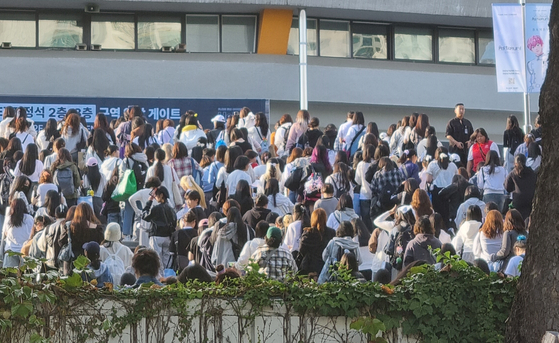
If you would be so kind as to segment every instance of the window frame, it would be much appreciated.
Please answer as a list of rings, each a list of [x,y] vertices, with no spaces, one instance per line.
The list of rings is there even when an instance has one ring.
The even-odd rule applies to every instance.
[[[476,36],[478,30],[473,28],[458,27],[438,26],[437,29],[437,52],[436,59],[435,63],[438,63],[451,65],[455,65],[472,66],[477,64],[477,52],[478,48]],[[440,50],[439,52],[440,44],[440,30],[468,31],[473,32],[474,46],[474,62],[454,62],[440,61]]]
[[[198,13],[187,13],[183,15],[184,21],[184,26],[183,28],[184,34],[182,38],[183,43],[186,44],[186,52],[189,53],[199,54],[200,53],[222,53],[222,28],[221,23],[222,23],[220,14]],[[218,24],[218,37],[217,52],[192,51],[188,51],[187,36],[188,33],[187,28],[187,16],[204,17],[217,17],[218,21],[217,26]]]
[[[259,15],[255,14],[249,14],[235,13],[233,14],[219,14],[219,24],[220,32],[219,30],[220,42],[220,49],[219,53],[238,54],[257,54],[257,43],[258,35]],[[254,37],[253,44],[251,52],[224,52],[223,49],[223,32],[222,34],[224,24],[223,23],[223,17],[253,17],[255,25],[254,30]]]
[[[317,57],[334,58],[340,58],[347,59],[352,58],[352,22],[349,20],[336,19],[324,18],[317,18]],[[322,56],[321,45],[321,32],[320,34],[322,24],[321,23],[322,21],[337,22],[342,22],[347,23],[348,27],[348,52],[347,50],[348,55],[346,57],[342,56]]]

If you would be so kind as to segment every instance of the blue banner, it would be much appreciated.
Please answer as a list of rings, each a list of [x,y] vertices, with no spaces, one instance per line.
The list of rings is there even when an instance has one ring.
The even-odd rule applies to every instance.
[[[243,107],[249,107],[253,113],[264,112],[269,119],[269,101],[254,99],[171,99],[149,98],[93,98],[71,97],[17,97],[0,96],[0,112],[7,106],[17,107],[22,106],[27,109],[28,118],[35,122],[37,130],[41,130],[48,119],[53,118],[58,121],[63,119],[68,109],[73,108],[79,111],[89,125],[92,126],[97,113],[101,112],[105,114],[109,121],[119,118],[129,106],[140,106],[149,122],[155,127],[155,123],[160,119],[171,119],[178,125],[181,115],[188,110],[192,110],[198,113],[198,119],[204,128],[212,128],[213,124],[210,121],[214,116],[220,114],[227,118]]]
[[[526,62],[527,88],[530,93],[539,92],[545,79],[548,62],[548,58],[550,47],[549,19],[550,19],[551,4],[532,4],[525,4],[525,32]]]

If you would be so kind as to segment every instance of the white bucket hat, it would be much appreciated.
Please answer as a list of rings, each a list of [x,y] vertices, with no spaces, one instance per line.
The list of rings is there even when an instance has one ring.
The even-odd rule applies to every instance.
[[[119,224],[114,222],[108,224],[105,231],[104,236],[105,241],[109,241],[113,242],[118,241],[122,238],[121,229]]]

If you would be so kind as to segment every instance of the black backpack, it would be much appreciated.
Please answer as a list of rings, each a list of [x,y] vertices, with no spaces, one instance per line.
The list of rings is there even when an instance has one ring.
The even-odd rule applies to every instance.
[[[295,168],[285,182],[284,186],[291,191],[295,192],[298,191],[303,183],[303,179],[305,179],[305,172],[304,168]]]
[[[404,255],[408,244],[414,237],[411,225],[406,230],[399,232],[395,237],[393,243],[389,245],[393,247],[392,255],[390,261],[391,265],[397,270],[401,270],[403,265]]]
[[[10,189],[12,183],[14,179],[9,172],[7,167],[5,167],[5,171],[4,173],[0,175],[0,214],[4,215],[6,209],[9,205],[9,201]]]
[[[310,146],[309,143],[308,135],[307,134],[308,130],[307,130],[300,136],[297,142],[295,147],[301,148],[303,150]]]
[[[132,159],[133,162],[132,169],[136,178],[138,189],[143,189],[146,179],[147,169],[148,169],[146,165],[145,164]]]
[[[386,211],[387,210],[391,209],[393,207],[392,196],[397,193],[397,187],[390,183],[388,183],[380,190],[379,199],[379,200],[382,210]]]

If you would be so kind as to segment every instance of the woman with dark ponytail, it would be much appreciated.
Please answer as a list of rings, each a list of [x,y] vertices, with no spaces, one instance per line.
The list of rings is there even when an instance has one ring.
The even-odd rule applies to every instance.
[[[405,179],[413,178],[420,183],[419,172],[419,168],[416,163],[418,159],[417,155],[414,149],[405,149],[400,157],[399,162],[401,164],[400,169],[405,177]]]
[[[101,210],[103,203],[102,197],[105,186],[107,181],[104,175],[100,173],[99,166],[96,159],[91,156],[87,161],[87,172],[84,176],[83,181],[83,187],[87,189],[91,189],[94,193],[92,198],[93,202],[93,207],[96,217],[100,220],[102,224],[106,224],[106,217],[101,215]]]
[[[525,220],[530,215],[532,208],[532,201],[535,193],[537,174],[530,168],[526,166],[526,155],[515,155],[515,167],[507,177],[505,181],[505,188],[507,192],[511,193],[512,199],[512,206],[519,211]]]

